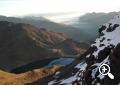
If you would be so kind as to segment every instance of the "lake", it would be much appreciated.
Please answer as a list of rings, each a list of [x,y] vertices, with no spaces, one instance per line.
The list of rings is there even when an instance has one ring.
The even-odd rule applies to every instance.
[[[15,74],[21,73],[35,69],[42,68],[46,68],[50,67],[54,65],[63,65],[64,66],[69,64],[73,62],[75,58],[73,57],[66,57],[68,58],[64,57],[60,57],[62,58],[58,57],[56,58],[50,58],[42,60],[37,61],[24,65],[11,70],[11,73],[17,73]]]

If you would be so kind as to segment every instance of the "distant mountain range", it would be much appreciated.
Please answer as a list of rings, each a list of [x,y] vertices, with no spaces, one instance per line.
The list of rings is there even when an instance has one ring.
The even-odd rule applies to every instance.
[[[0,60],[0,64],[1,68],[3,68],[9,70],[18,66],[20,66],[37,60],[41,60],[43,59],[50,58],[58,56],[73,55],[77,55],[83,53],[88,45],[87,44],[79,43],[70,39],[65,37],[63,33],[56,32],[50,31],[47,30],[42,28],[43,29],[39,29],[36,27],[28,24],[18,23],[14,23],[6,21],[0,21],[0,55],[1,59]]]
[[[25,23],[33,25],[39,28],[46,28],[46,29],[58,32],[61,32],[65,34],[67,36],[65,37],[71,38],[76,41],[90,43],[94,41],[97,36],[97,29],[95,28],[99,28],[100,25],[106,22],[110,19],[117,14],[119,13],[117,12],[112,12],[108,13],[88,13],[84,15],[77,17],[66,20],[68,21],[64,20],[66,21],[61,23],[56,23],[45,18],[40,16],[34,16],[34,15],[32,16],[30,15],[22,17],[23,18],[17,17],[12,17],[0,16],[0,21],[8,21],[16,23]]]
[[[92,12],[94,13],[87,13],[84,15],[77,17],[70,19],[72,20],[68,19],[70,20],[63,22],[62,23],[73,26],[73,27],[78,28],[79,28],[82,33],[82,35],[78,37],[80,38],[80,39],[84,41],[88,41],[92,40],[93,41],[97,36],[97,30],[99,30],[95,28],[99,28],[101,25],[102,24],[106,23],[108,21],[116,15],[119,13],[117,12],[103,13],[96,13]]]
[[[12,17],[0,16],[0,21],[7,21],[17,23],[24,23],[33,25],[39,28],[45,28],[49,30],[55,31],[56,32],[60,32],[64,33],[66,37],[71,38],[74,40],[79,41],[81,41],[79,37],[75,37],[77,36],[81,36],[82,35],[82,31],[81,33],[80,29],[70,26],[57,23],[51,21],[42,17],[37,17],[31,16],[33,17],[29,16],[26,16],[22,18]]]

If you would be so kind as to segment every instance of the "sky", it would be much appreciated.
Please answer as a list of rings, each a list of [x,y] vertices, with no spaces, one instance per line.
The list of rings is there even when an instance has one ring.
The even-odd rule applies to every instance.
[[[119,11],[120,9],[120,0],[0,0],[0,15],[11,16],[20,16],[32,14],[37,15],[41,15],[46,17],[50,19],[63,18],[68,17],[72,17],[85,14],[85,13],[90,12],[106,12],[104,13],[115,11]]]

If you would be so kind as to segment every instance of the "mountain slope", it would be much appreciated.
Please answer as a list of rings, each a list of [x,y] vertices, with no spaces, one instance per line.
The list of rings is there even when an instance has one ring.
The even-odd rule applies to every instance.
[[[34,69],[34,70],[19,74],[14,74],[10,73],[0,70],[0,85],[26,85],[33,82],[37,81],[39,79],[43,79],[41,78],[46,79],[44,78],[49,77],[53,75],[56,71],[60,69],[60,66],[53,66],[53,67],[46,69],[41,69],[43,68],[39,69]]]
[[[76,60],[77,65],[75,63],[65,68],[69,68],[67,70],[67,72],[63,71],[58,75],[54,76],[54,80],[48,83],[48,85],[119,85],[120,81],[120,66],[119,68],[120,62],[119,63],[120,59],[120,36],[119,38],[120,32],[120,15],[117,15],[111,20],[107,23],[103,24],[99,30],[99,36],[91,46],[86,53],[81,56],[82,57],[86,58],[83,60],[78,61]],[[112,75],[113,74],[115,78],[116,79],[111,80],[106,74],[106,76],[101,75],[98,70],[99,66],[103,64],[107,64],[110,65]]]
[[[3,68],[9,70],[14,68],[15,67],[23,65],[37,60],[40,60],[53,57],[60,56],[64,56],[64,54],[66,54],[68,55],[72,53],[74,55],[75,55],[79,54],[82,50],[80,47],[81,51],[79,49],[79,53],[76,49],[75,51],[75,47],[77,49],[79,48],[75,45],[79,43],[77,43],[74,41],[67,41],[70,43],[74,43],[74,50],[72,46],[71,49],[73,50],[69,50],[71,53],[64,52],[64,46],[61,46],[61,48],[56,48],[58,44],[64,42],[66,39],[66,42],[68,38],[67,38],[61,33],[50,31],[49,31],[45,29],[39,29],[33,26],[28,24],[16,23],[9,22],[5,21],[0,21],[0,55],[1,59],[0,60],[0,64],[1,68]],[[74,51],[76,52],[76,54],[71,52]],[[69,47],[72,44],[68,44]]]
[[[120,66],[119,68],[120,62],[120,36],[119,38],[120,32],[120,14],[116,16],[113,19],[106,23],[101,26],[98,31],[99,32],[99,36],[87,51],[73,62],[70,64],[62,68],[53,76],[49,78],[48,77],[46,78],[38,79],[32,82],[26,85],[119,85],[120,83]],[[110,65],[112,75],[113,74],[115,78],[116,79],[111,79],[106,75],[101,75],[98,70],[99,66],[103,64],[107,64]],[[29,76],[34,79],[33,76]]]
[[[81,30],[74,27],[66,25],[56,23],[46,19],[42,17],[31,17],[27,16],[22,18],[12,17],[0,16],[0,21],[7,21],[17,23],[24,23],[33,25],[39,28],[45,28],[49,30],[57,32],[61,32],[65,34],[68,38],[72,38],[74,40],[80,41],[79,40],[76,36],[81,36],[79,35],[83,33],[80,31]]]

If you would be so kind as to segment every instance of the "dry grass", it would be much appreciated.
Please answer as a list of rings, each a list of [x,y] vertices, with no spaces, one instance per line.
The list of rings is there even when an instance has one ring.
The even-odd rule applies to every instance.
[[[53,74],[60,69],[60,66],[53,66],[52,68],[46,69],[37,69],[23,73],[19,74],[14,74],[2,71],[0,71],[0,85],[23,85],[28,83],[32,83],[49,75],[52,75]]]

